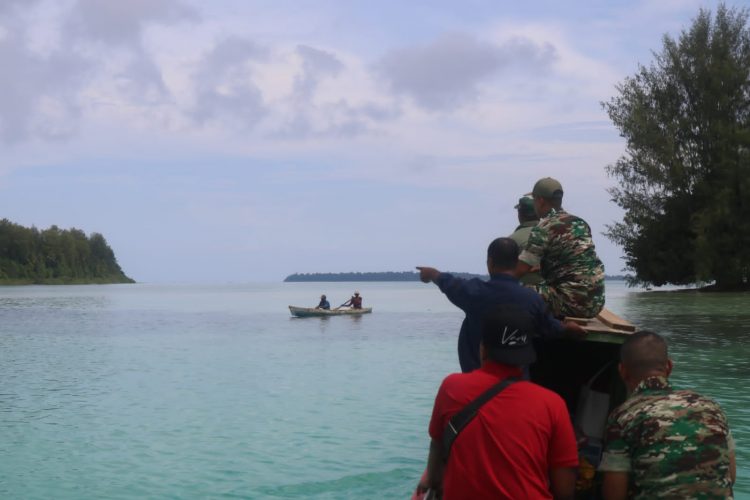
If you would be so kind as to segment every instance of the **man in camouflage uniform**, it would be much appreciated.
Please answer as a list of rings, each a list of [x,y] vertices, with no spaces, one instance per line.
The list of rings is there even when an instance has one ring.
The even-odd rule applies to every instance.
[[[736,475],[734,446],[725,415],[717,403],[692,391],[672,389],[668,381],[673,365],[668,357],[666,341],[657,334],[644,331],[632,335],[622,346],[619,372],[631,396],[627,401],[613,411],[608,420],[605,451],[599,469],[604,472],[603,491],[605,499],[643,498],[680,498],[721,499],[732,498],[732,488]]]
[[[520,198],[517,205],[514,207],[517,211],[517,215],[519,224],[515,230],[509,237],[517,243],[521,251],[526,249],[528,240],[533,227],[537,225],[539,218],[535,213],[533,198],[530,193]],[[523,285],[530,286],[534,286],[540,283],[542,279],[539,271],[535,270],[527,273],[519,279]]]
[[[582,219],[566,212],[562,208],[563,191],[560,182],[551,178],[543,178],[535,184],[532,193],[535,210],[540,219],[537,225],[531,230],[526,249],[520,254],[516,274],[519,278],[539,266],[543,281],[536,286],[537,290],[544,299],[553,314],[559,317],[567,316],[588,318],[596,316],[604,306],[604,268],[596,253],[589,225]]]

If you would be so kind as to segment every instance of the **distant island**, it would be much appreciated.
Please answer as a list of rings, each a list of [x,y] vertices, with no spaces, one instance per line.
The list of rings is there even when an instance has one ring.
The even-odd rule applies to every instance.
[[[288,276],[284,279],[284,282],[396,282],[419,281],[419,273],[413,271],[391,272],[365,272],[329,273],[295,273]],[[464,278],[474,278],[489,279],[488,275],[484,275],[461,272],[450,272],[450,274]],[[627,277],[618,275],[616,276],[606,276],[605,280],[623,280]]]
[[[125,275],[116,260],[114,253],[102,235],[95,232],[88,236],[82,231],[74,228],[63,230],[54,225],[47,229],[41,231],[35,227],[27,228],[3,218],[0,222],[0,285],[49,284],[92,284],[135,283],[132,279]]]

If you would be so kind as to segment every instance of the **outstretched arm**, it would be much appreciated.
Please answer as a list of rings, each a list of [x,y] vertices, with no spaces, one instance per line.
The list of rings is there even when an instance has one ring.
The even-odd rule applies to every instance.
[[[567,320],[563,322],[564,331],[564,335],[566,338],[577,339],[583,339],[587,336],[588,332],[579,324],[571,320]]]
[[[513,273],[515,277],[519,279],[532,270],[532,266],[518,259],[516,267]]]

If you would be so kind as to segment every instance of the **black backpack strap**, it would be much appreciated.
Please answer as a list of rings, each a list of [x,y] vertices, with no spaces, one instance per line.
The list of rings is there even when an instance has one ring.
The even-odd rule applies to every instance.
[[[510,385],[520,380],[519,378],[509,377],[494,385],[468,404],[450,419],[443,434],[442,444],[443,460],[447,461],[452,445],[458,435],[463,429],[476,415],[479,409],[486,403]]]

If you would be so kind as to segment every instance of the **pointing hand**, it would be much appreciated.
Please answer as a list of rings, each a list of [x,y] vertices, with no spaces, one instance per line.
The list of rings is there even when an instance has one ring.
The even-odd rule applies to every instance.
[[[441,273],[436,269],[431,267],[424,267],[418,266],[416,267],[420,272],[420,280],[425,283],[434,282]]]

